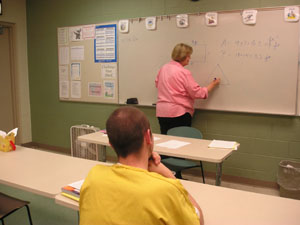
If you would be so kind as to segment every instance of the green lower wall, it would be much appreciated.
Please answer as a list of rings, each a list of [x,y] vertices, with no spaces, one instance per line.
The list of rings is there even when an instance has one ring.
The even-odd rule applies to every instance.
[[[254,0],[250,1],[230,0],[201,0],[197,2],[186,0],[114,0],[107,1],[101,0],[45,0],[41,1],[33,0],[27,0],[28,53],[32,130],[32,137],[34,142],[61,147],[70,147],[70,139],[69,130],[72,125],[87,124],[103,128],[105,127],[105,122],[109,115],[119,105],[66,102],[59,101],[56,27],[97,23],[127,18],[143,17],[157,15],[225,10],[292,5],[300,4],[300,0],[296,1],[270,0]],[[242,145],[223,165],[223,173],[225,174],[268,181],[276,181],[276,175],[279,161],[283,159],[300,160],[300,117],[295,117],[249,114],[197,110],[192,125],[200,129],[206,139],[236,140]],[[159,126],[155,114],[155,108],[149,107],[140,107],[146,114],[150,120],[153,132],[159,132]],[[215,165],[205,164],[205,169],[215,171]]]

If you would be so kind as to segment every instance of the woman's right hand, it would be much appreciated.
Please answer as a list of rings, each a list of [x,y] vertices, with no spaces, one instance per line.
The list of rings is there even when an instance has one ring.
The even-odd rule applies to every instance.
[[[208,92],[212,91],[215,87],[219,85],[221,81],[220,78],[216,78],[207,86]]]

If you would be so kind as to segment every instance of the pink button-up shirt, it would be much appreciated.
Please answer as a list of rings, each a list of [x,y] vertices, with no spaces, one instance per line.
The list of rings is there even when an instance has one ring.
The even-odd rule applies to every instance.
[[[193,115],[194,111],[193,105],[195,99],[204,99],[208,97],[208,91],[206,87],[200,87],[196,82],[192,76],[190,71],[186,69],[179,63],[175,61],[171,61],[163,66],[160,70],[156,78],[155,83],[158,90],[158,98],[156,108],[156,117],[177,117],[182,115],[187,112]]]

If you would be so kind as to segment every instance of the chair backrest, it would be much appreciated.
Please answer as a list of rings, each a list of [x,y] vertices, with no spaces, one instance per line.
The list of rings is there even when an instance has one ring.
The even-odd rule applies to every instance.
[[[182,126],[178,127],[172,128],[168,130],[167,135],[170,135],[184,137],[194,138],[201,139],[203,138],[201,131],[195,128],[186,126]]]

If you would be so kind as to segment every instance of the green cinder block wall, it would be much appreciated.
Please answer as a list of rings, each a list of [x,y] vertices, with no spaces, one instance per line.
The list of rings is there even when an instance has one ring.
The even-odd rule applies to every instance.
[[[56,32],[58,27],[106,22],[120,19],[172,14],[243,9],[268,7],[300,4],[300,0],[254,0],[250,1],[230,0],[202,0],[195,2],[188,0],[76,0],[27,0],[28,53],[32,131],[33,142],[55,146],[69,148],[70,144],[69,130],[71,126],[81,124],[93,125],[101,128],[105,128],[105,122],[109,115],[119,105],[109,104],[63,102],[59,100],[57,45]],[[224,162],[223,167],[224,174],[248,178],[275,182],[279,161],[285,159],[300,161],[300,117],[283,116],[197,110],[193,122],[193,126],[200,129],[206,139],[237,140],[241,145],[240,149]],[[159,126],[155,114],[155,107],[139,107],[145,112],[149,119],[154,132],[159,132]],[[205,164],[205,169],[215,171],[215,165]]]

